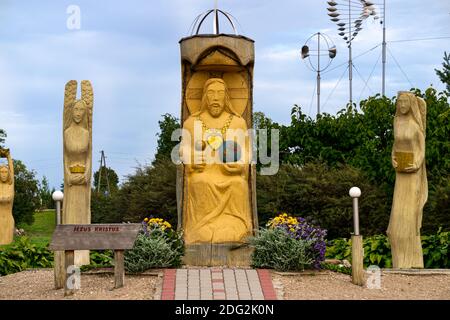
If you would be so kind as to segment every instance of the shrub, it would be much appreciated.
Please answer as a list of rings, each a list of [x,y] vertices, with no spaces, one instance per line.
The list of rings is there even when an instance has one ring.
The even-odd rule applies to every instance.
[[[177,267],[181,265],[184,251],[184,245],[181,232],[177,232],[173,230],[168,222],[161,219],[150,219],[146,218],[143,223],[143,229],[138,235],[135,243],[133,249],[125,251],[125,267],[128,272],[135,273],[139,273],[151,268],[156,268]]]
[[[27,237],[19,237],[14,243],[1,249],[0,250],[0,275],[5,275],[22,271],[31,268],[49,268],[53,266],[53,253],[46,247],[33,245]]]
[[[363,240],[364,256],[364,260],[363,262],[365,267],[372,265],[376,265],[382,268],[392,268],[392,260],[390,244],[387,237],[384,235],[376,235],[376,236],[365,238]],[[326,257],[335,259],[351,261],[351,246],[352,244],[351,239],[342,238],[344,239],[336,239],[332,240],[326,250]]]
[[[270,229],[261,229],[255,237],[251,238],[250,242],[254,247],[254,251],[252,254],[252,266],[258,268],[272,268],[281,271],[299,271],[312,266],[314,262],[314,258],[311,251],[313,241],[292,238],[284,229],[278,228],[272,228]]]
[[[15,192],[13,208],[13,215],[16,224],[24,223],[31,225],[34,221],[34,213],[39,207],[40,203],[38,189],[38,182],[36,179],[36,173],[32,170],[28,170],[26,166],[19,160],[14,160],[15,186]]]
[[[115,264],[113,264],[114,258],[114,251],[112,250],[91,250],[90,253],[90,264],[88,265],[84,265],[80,267],[81,271],[87,271],[91,269],[100,268],[106,268],[111,267]]]
[[[296,240],[304,240],[312,243],[307,253],[313,258],[314,262],[313,264],[315,268],[320,268],[320,263],[325,259],[326,244],[325,239],[327,231],[314,226],[306,222],[305,218],[298,217],[298,218],[290,216],[286,212],[272,219],[266,225],[271,228],[278,228],[282,229],[292,238]]]
[[[118,204],[118,199],[115,192],[110,195],[106,195],[102,193],[98,193],[94,190],[92,190],[91,203],[91,209],[92,223],[122,223],[122,218],[120,212],[116,209]]]
[[[139,166],[134,174],[127,176],[125,181],[117,194],[113,195],[115,199],[115,209],[119,214],[122,221],[139,222],[146,217],[145,212],[162,212],[161,216],[175,226],[177,219],[176,183],[176,167],[170,159],[163,158],[150,165],[145,165]]]
[[[449,257],[450,253],[449,242],[450,244],[450,232],[443,232],[441,227],[439,228],[436,234],[422,236],[422,241],[424,260],[424,264],[425,268],[450,268],[450,261]]]
[[[360,200],[361,232],[366,235],[377,234],[384,232],[389,221],[391,197],[387,197],[386,193],[382,187],[372,183],[361,170],[345,165],[341,165],[334,168],[320,162],[312,162],[302,166],[282,164],[277,174],[272,176],[257,176],[257,184],[258,210],[259,220],[262,226],[278,212],[302,212],[302,217],[313,224],[318,224],[327,231],[327,235],[330,239],[348,236],[352,230],[352,202],[348,194],[349,189],[356,185],[361,188],[363,195]]]
[[[440,227],[436,234],[422,236],[422,244],[425,268],[450,268],[449,252],[450,232],[443,232]],[[391,268],[392,264],[391,247],[387,236],[383,235],[378,235],[363,239],[364,255],[364,266],[376,265],[382,268]],[[326,251],[326,257],[341,260],[345,259],[351,261],[351,239],[340,238],[330,241]]]

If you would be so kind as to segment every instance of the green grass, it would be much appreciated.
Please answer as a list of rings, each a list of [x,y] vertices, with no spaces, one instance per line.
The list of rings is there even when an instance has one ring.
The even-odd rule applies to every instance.
[[[38,245],[46,246],[51,240],[52,235],[55,228],[55,210],[48,210],[40,212],[35,212],[34,216],[35,220],[32,225],[23,224],[17,227],[25,230],[25,235],[30,238],[31,242]]]

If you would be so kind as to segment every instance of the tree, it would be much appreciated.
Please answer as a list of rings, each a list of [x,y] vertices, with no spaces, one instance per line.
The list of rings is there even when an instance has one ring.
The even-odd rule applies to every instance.
[[[394,186],[395,172],[391,165],[391,154],[393,139],[393,121],[396,99],[390,99],[376,95],[360,102],[360,112],[349,106],[335,115],[321,114],[314,120],[302,113],[300,106],[292,109],[292,117],[290,126],[282,126],[280,141],[280,156],[282,163],[289,163],[294,165],[303,166],[312,161],[321,161],[331,168],[346,165],[362,171],[372,184],[377,186],[384,191],[385,196],[379,198],[379,207],[384,206],[383,200],[390,205]],[[445,230],[450,229],[450,221],[448,217],[450,213],[450,197],[448,187],[450,175],[450,107],[448,100],[448,93],[444,92],[437,93],[435,89],[429,88],[423,92],[417,89],[413,90],[415,94],[424,98],[427,104],[426,163],[430,190],[427,204],[424,209],[423,232],[434,232],[441,225]],[[389,217],[389,209],[383,214]]]
[[[41,181],[38,186],[38,191],[40,202],[40,209],[50,209],[54,208],[54,202],[52,198],[52,194],[55,190],[54,189],[50,190],[47,178],[44,175]]]
[[[140,166],[133,175],[128,176],[121,189],[118,195],[118,210],[122,213],[124,221],[138,222],[151,215],[163,218],[169,221],[172,225],[176,225],[177,219],[176,184],[176,165],[172,163],[171,159],[166,158],[162,158],[154,161],[151,165]]]
[[[171,139],[173,131],[180,128],[180,124],[179,119],[170,114],[167,113],[162,116],[163,120],[158,121],[160,129],[160,131],[157,135],[158,139],[157,144],[157,151],[155,157],[155,161],[156,161],[162,158],[166,158],[171,159],[171,153],[173,149],[179,142]]]
[[[328,239],[339,237],[349,237],[353,228],[351,199],[348,195],[348,190],[353,186],[358,185],[363,192],[363,197],[360,202],[361,224],[361,230],[364,235],[384,233],[389,219],[390,202],[389,197],[377,184],[373,184],[364,173],[360,170],[348,165],[339,165],[331,167],[320,161],[312,161],[303,166],[287,164],[282,164],[277,174],[272,176],[257,175],[257,199],[259,223],[263,227],[268,220],[284,212],[307,219],[310,223],[328,230]]]
[[[40,204],[39,191],[38,187],[39,183],[35,176],[37,174],[32,170],[28,170],[23,162],[19,160],[14,160],[15,184],[15,192],[13,208],[13,214],[16,225],[22,223],[26,223],[30,225],[34,222],[34,212],[38,209]]]
[[[447,54],[447,52],[444,52],[444,62],[442,63],[443,69],[441,70],[435,69],[436,74],[437,74],[440,79],[446,86],[447,91],[450,92],[450,54]]]
[[[2,147],[5,141],[6,136],[6,132],[2,129],[0,129],[0,147]]]
[[[108,190],[107,185],[108,187],[106,176],[108,176],[109,186],[111,193],[117,192],[118,188],[119,178],[117,174],[112,168],[108,167],[104,167],[101,169],[102,171],[101,184],[99,189],[101,193],[105,194]],[[99,180],[99,175],[100,169],[94,173],[94,192],[98,192],[97,191]]]

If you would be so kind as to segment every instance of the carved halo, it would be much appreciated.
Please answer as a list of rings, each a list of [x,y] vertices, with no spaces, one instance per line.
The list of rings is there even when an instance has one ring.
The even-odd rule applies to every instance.
[[[241,73],[233,72],[226,73],[222,73],[221,77],[226,83],[234,110],[241,115],[243,114],[248,104],[249,92],[247,82]],[[190,115],[200,110],[204,84],[209,78],[218,77],[217,73],[205,71],[200,71],[193,74],[187,85],[185,99]]]

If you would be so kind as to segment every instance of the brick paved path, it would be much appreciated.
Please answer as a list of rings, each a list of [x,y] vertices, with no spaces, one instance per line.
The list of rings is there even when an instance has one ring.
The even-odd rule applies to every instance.
[[[168,269],[164,270],[163,286],[161,296],[161,300],[265,300],[276,300],[276,294],[272,283],[270,271],[262,269],[254,270],[256,269],[206,268],[191,268],[187,269]]]

